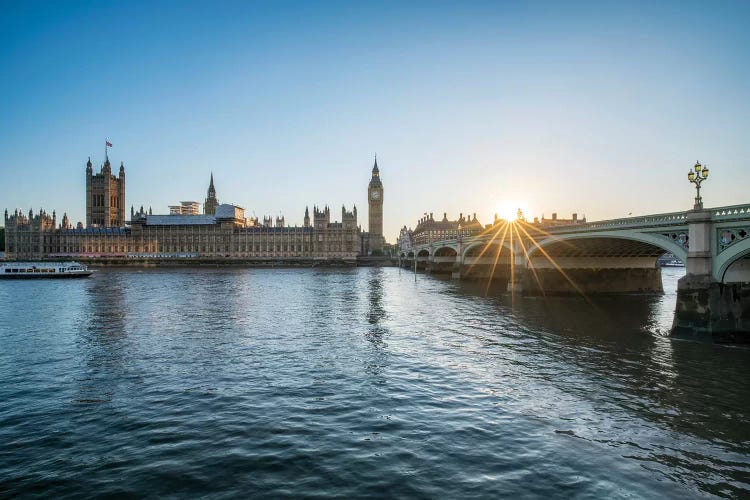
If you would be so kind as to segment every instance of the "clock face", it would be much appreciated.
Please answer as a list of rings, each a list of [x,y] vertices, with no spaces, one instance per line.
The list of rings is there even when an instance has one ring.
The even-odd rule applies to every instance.
[[[371,191],[371,199],[374,200],[378,200],[380,197],[380,192],[376,190],[372,190],[374,191]]]

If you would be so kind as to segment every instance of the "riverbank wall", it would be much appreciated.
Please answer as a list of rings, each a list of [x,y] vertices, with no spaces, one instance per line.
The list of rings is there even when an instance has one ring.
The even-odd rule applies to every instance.
[[[336,259],[332,258],[319,259],[311,258],[276,258],[272,259],[256,258],[234,258],[230,257],[216,258],[176,258],[172,257],[164,258],[155,257],[143,258],[112,258],[98,257],[92,258],[78,257],[76,258],[67,258],[45,259],[39,262],[53,262],[74,261],[79,262],[93,268],[113,268],[117,267],[152,268],[203,267],[207,268],[226,267],[265,268],[317,268],[386,267],[396,266],[398,262],[386,257],[365,257]]]

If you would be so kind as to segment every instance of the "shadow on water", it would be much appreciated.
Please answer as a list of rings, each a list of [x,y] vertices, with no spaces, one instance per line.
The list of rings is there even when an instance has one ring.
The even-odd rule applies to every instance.
[[[537,368],[541,377],[555,378],[567,390],[614,415],[634,415],[684,436],[692,436],[695,440],[684,438],[677,449],[673,442],[656,439],[630,456],[660,470],[688,469],[697,476],[704,475],[708,478],[701,488],[710,493],[733,496],[739,492],[727,480],[715,477],[717,468],[727,470],[730,477],[737,474],[730,469],[747,470],[750,465],[747,451],[750,440],[750,379],[746,375],[750,361],[750,349],[744,346],[717,345],[671,339],[668,335],[674,303],[674,291],[665,285],[665,294],[632,294],[591,296],[586,299],[580,296],[512,297],[504,288],[493,286],[486,294],[486,283],[468,282],[448,283],[445,293],[454,294],[485,302],[502,316],[510,319],[526,338],[533,338],[541,344],[539,348],[555,367],[568,367],[569,373],[546,373],[546,367]],[[718,458],[713,463],[700,456],[706,442],[711,443]],[[592,440],[615,446],[610,437],[602,438],[594,432],[581,431]],[[593,381],[596,385],[575,383],[576,378]],[[629,442],[628,430],[622,429],[622,442]]]

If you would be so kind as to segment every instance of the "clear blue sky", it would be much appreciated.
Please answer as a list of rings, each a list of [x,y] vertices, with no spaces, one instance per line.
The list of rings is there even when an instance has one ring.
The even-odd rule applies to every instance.
[[[694,196],[685,174],[697,158],[713,170],[704,190],[707,206],[750,202],[750,2],[357,2],[0,2],[0,208],[67,211],[74,221],[84,219],[84,166],[89,154],[97,167],[102,161],[105,136],[115,145],[109,158],[126,164],[128,206],[151,205],[158,214],[179,200],[203,200],[212,171],[220,201],[243,205],[249,214],[285,214],[288,222],[301,224],[305,206],[330,204],[338,219],[341,205],[358,205],[362,228],[367,229],[366,191],[373,155],[377,152],[385,191],[385,233],[393,242],[400,226],[413,223],[424,212],[476,212],[484,223],[505,203],[522,204],[531,215],[578,212],[594,219],[689,209]]]

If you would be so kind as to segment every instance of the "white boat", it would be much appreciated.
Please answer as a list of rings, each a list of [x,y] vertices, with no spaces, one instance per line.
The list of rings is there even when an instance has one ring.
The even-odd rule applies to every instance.
[[[33,279],[56,278],[77,278],[90,276],[93,272],[84,265],[76,262],[10,262],[0,265],[0,279]]]
[[[685,264],[680,260],[675,258],[675,259],[660,261],[661,268],[662,267],[685,267]]]

